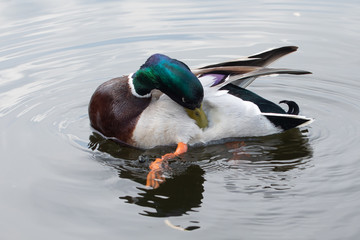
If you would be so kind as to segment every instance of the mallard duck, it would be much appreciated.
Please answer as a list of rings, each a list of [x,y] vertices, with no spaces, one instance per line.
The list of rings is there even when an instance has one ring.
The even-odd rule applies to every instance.
[[[277,68],[267,68],[266,66],[281,57],[297,50],[296,46],[287,46],[270,50],[244,58],[210,65],[195,69],[190,69],[185,63],[161,54],[154,54],[134,73],[107,81],[99,86],[91,98],[89,106],[89,116],[92,127],[107,137],[112,138],[123,143],[140,148],[150,148],[163,145],[178,145],[174,153],[166,154],[155,162],[160,163],[164,160],[177,156],[187,151],[188,145],[212,142],[226,138],[269,135],[293,128],[303,126],[310,123],[313,119],[298,115],[299,107],[295,102],[286,100],[281,102],[288,105],[287,112],[278,105],[261,97],[245,88],[259,76],[275,74],[308,74],[308,71]],[[149,168],[158,169],[159,164],[154,163]]]

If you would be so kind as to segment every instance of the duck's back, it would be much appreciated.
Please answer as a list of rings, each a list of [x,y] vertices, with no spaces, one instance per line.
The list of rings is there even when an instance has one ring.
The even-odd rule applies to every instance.
[[[103,134],[108,137],[114,137],[123,142],[132,145],[132,134],[140,115],[149,104],[152,98],[139,98],[134,96],[131,91],[128,81],[128,76],[121,77],[112,79],[100,85],[94,93],[90,101],[89,108],[89,114],[91,126]]]

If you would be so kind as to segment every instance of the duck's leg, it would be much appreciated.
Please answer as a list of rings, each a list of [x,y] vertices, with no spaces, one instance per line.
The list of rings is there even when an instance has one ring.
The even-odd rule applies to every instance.
[[[161,185],[159,184],[165,181],[165,178],[162,176],[163,170],[167,165],[168,164],[167,160],[170,159],[174,158],[186,152],[188,148],[186,143],[180,142],[179,142],[177,146],[176,151],[173,153],[169,153],[164,155],[160,158],[158,158],[153,162],[150,164],[149,169],[150,167],[150,172],[148,173],[147,178],[146,186],[149,186],[155,188],[157,188]]]

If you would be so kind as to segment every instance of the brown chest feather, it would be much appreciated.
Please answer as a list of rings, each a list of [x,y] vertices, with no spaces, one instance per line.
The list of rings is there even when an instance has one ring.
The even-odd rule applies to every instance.
[[[108,137],[114,137],[125,143],[132,145],[131,139],[133,131],[135,127],[140,115],[149,104],[152,98],[138,98],[132,95],[128,82],[128,76],[124,76],[119,78],[115,78],[108,81],[99,86],[91,98],[89,106],[89,112],[90,122],[92,126],[103,134]]]

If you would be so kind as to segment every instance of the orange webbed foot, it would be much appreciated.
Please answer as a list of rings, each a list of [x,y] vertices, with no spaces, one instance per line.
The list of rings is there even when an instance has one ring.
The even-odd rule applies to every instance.
[[[150,164],[149,169],[150,167],[150,172],[148,173],[147,178],[146,186],[157,188],[159,187],[161,183],[165,181],[165,179],[163,175],[163,170],[168,167],[168,163],[167,160],[174,158],[186,152],[188,148],[186,143],[180,142],[179,141],[176,151],[173,153],[169,153],[162,156],[161,158],[157,158],[155,161]]]
[[[147,178],[146,186],[150,187],[157,188],[159,187],[161,183],[165,181],[165,178],[162,176],[164,167],[163,165],[167,165],[167,161],[160,158],[157,158],[155,161],[150,164],[149,169],[150,167],[150,172],[148,173]]]

